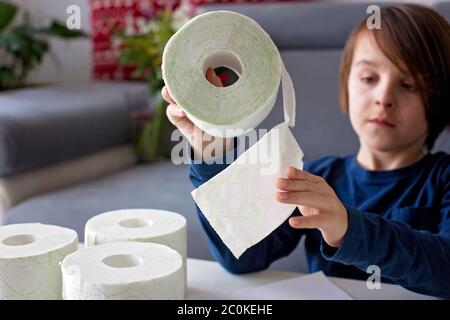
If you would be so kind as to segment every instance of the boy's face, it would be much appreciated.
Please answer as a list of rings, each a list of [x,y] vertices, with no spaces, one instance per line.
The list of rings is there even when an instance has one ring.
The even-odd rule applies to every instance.
[[[391,61],[386,58],[373,39],[366,35],[361,35],[356,44],[348,83],[349,111],[351,123],[362,144],[374,151],[400,151],[406,148],[415,146],[422,147],[425,141],[428,127],[423,103],[419,93],[416,89],[412,79],[405,76]]]

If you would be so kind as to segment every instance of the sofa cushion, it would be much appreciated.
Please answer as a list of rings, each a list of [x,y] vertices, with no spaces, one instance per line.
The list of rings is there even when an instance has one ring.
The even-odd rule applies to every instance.
[[[270,36],[279,49],[306,49],[343,48],[352,29],[363,19],[369,16],[366,12],[368,6],[373,4],[368,2],[352,3],[338,3],[322,2],[301,4],[291,3],[257,5],[247,4],[233,4],[229,5],[221,4],[204,5],[201,11],[227,10],[241,13],[257,21]],[[450,3],[446,1],[434,3],[433,7],[450,21]],[[376,5],[383,6],[398,3],[394,1],[383,2]]]
[[[343,48],[347,38],[354,26],[366,16],[366,9],[369,4],[363,3],[308,3],[304,4],[294,3],[283,3],[281,4],[270,4],[260,5],[244,4],[222,5],[209,5],[201,7],[203,11],[224,10],[235,11],[243,14],[255,20],[270,36],[279,49],[291,49],[308,48],[306,49]]]
[[[131,123],[130,112],[133,108],[144,107],[147,103],[147,85],[141,83],[109,82],[93,82],[79,85],[63,85],[10,91],[0,94],[0,176],[8,175],[37,168],[125,143],[129,140]]]
[[[63,188],[108,175],[124,170],[136,164],[136,154],[132,145],[123,145],[93,153],[82,157],[61,162],[56,164],[14,175],[5,177],[0,177],[0,216],[9,209],[25,199],[54,190]]]

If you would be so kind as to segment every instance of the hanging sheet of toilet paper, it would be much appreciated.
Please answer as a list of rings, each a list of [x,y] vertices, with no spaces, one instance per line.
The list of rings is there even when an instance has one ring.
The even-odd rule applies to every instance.
[[[187,250],[186,218],[177,213],[164,210],[144,209],[125,209],[106,212],[93,217],[85,224],[85,247],[112,242],[128,241],[151,242],[166,245],[177,251],[182,255],[184,262],[186,262]]]
[[[183,299],[185,291],[184,271],[181,254],[165,245],[153,243],[133,242],[113,242],[85,248],[69,255],[64,259],[61,265],[63,284],[63,299],[68,300],[137,300],[158,299],[162,300],[175,299]]]
[[[213,136],[230,137],[241,135],[251,130],[267,117],[274,105],[282,75],[287,78],[279,52],[269,35],[253,20],[238,13],[227,11],[214,11],[199,15],[192,19],[172,36],[165,47],[162,59],[162,72],[165,84],[172,98],[185,112],[188,118],[201,129]],[[216,68],[224,65],[239,75],[238,81],[228,87],[217,87],[205,79],[205,74],[208,67]],[[283,86],[283,96],[290,100],[285,106],[289,123],[293,127],[295,114],[293,89],[288,94],[290,82]]]
[[[208,221],[236,258],[240,257],[245,250],[261,241],[286,220],[295,209],[296,205],[280,203],[275,198],[277,189],[275,185],[277,178],[283,176],[289,165],[302,169],[302,160],[303,154],[286,123],[282,123],[271,130],[238,158],[229,166],[211,179],[192,192],[192,196]]]
[[[288,166],[302,168],[303,153],[287,126],[295,126],[295,94],[292,81],[285,67],[278,50],[268,34],[252,19],[237,13],[226,11],[217,11],[201,15],[193,19],[173,36],[166,47],[163,58],[163,75],[168,90],[172,97],[198,127],[214,136],[231,137],[246,133],[255,128],[269,113],[273,108],[280,83],[282,83],[283,103],[285,122],[275,127],[226,169],[192,192],[192,196],[208,221],[237,259],[244,251],[262,240],[285,221],[295,209],[295,205],[278,203],[275,198],[276,191],[275,184],[277,178],[283,176]],[[216,87],[208,82],[204,75],[207,67],[227,66],[239,75],[239,80],[231,86],[223,88]]]
[[[35,223],[6,225],[0,227],[0,299],[12,299],[16,300],[29,299],[35,300],[48,299],[62,299],[62,280],[60,264],[67,255],[77,250],[78,244],[78,237],[74,230],[56,226]]]

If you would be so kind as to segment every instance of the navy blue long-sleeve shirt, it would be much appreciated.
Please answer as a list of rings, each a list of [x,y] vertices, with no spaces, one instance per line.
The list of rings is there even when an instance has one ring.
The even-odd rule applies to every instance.
[[[450,155],[441,152],[434,154],[429,154],[413,165],[400,169],[385,171],[370,171],[363,168],[357,163],[355,155],[343,158],[329,157],[304,162],[304,170],[323,177],[334,190],[348,210],[348,228],[342,244],[338,249],[328,246],[317,229],[309,230],[301,230],[290,227],[287,220],[263,240],[245,251],[240,258],[236,259],[210,225],[198,207],[197,211],[202,225],[209,239],[209,246],[216,260],[229,271],[235,273],[245,273],[265,269],[275,260],[289,254],[297,245],[301,237],[305,235],[305,246],[310,272],[322,270],[326,275],[366,280],[369,275],[365,272],[368,266],[375,265],[380,268],[382,281],[395,283],[416,292],[450,299]],[[189,176],[194,186],[198,187],[228,166],[224,164],[197,164],[191,163],[189,171]],[[300,215],[297,208],[292,215]]]

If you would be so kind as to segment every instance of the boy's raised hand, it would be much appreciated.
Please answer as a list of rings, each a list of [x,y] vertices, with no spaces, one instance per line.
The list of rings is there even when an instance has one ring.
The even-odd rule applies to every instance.
[[[197,127],[190,119],[188,119],[185,113],[176,103],[172,98],[169,93],[165,85],[162,89],[161,93],[164,100],[169,103],[166,112],[169,121],[178,128],[181,132],[189,141],[197,157],[204,159],[202,152],[210,143],[218,144],[220,146],[224,145],[223,153],[225,153],[231,146],[232,139],[226,139],[225,141],[221,138],[210,136]],[[212,84],[218,87],[224,87],[221,79],[217,76],[212,68],[208,68],[206,74],[206,79]],[[194,140],[194,134],[202,135],[203,136]]]
[[[167,106],[166,113],[169,121],[179,129],[183,135],[191,141],[194,131],[194,124],[187,118],[185,113],[176,103],[171,97],[168,91],[166,86],[164,86],[161,93],[164,100],[170,104]]]
[[[289,166],[286,173],[286,178],[279,178],[276,183],[276,187],[282,191],[276,193],[276,197],[279,202],[292,204],[296,204],[303,216],[291,217],[288,221],[293,228],[305,228],[309,229],[316,228],[320,230],[325,241],[329,245],[333,247],[340,247],[348,227],[348,215],[347,210],[337,196],[334,191],[323,178]]]
[[[161,93],[164,100],[169,103],[166,112],[169,121],[179,129],[183,135],[191,141],[194,131],[195,125],[187,118],[185,113],[176,103],[172,98],[169,93],[165,85],[162,89]],[[218,87],[223,87],[221,79],[217,76],[212,68],[208,68],[206,73],[206,77],[208,81]]]

